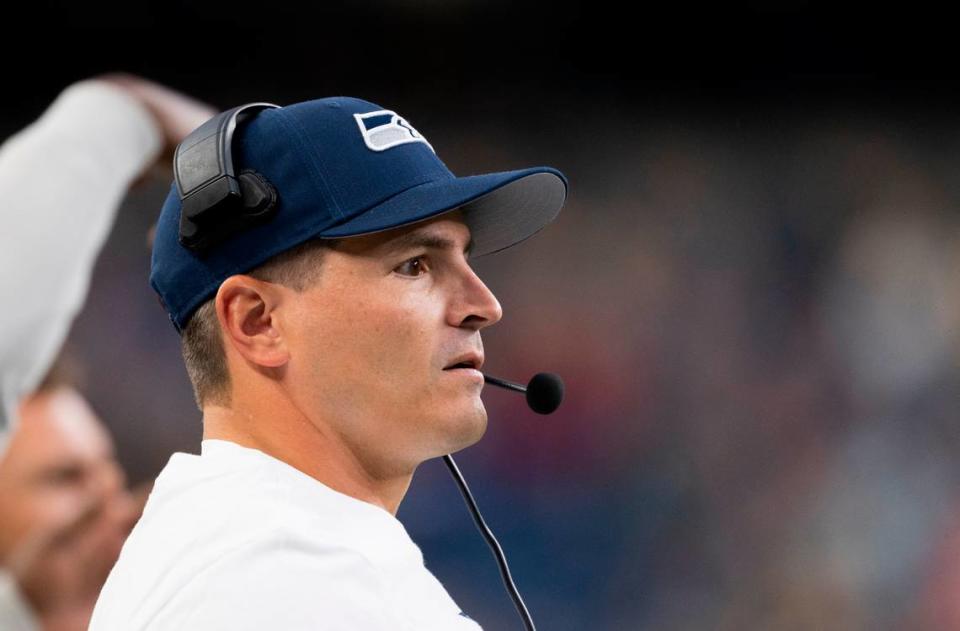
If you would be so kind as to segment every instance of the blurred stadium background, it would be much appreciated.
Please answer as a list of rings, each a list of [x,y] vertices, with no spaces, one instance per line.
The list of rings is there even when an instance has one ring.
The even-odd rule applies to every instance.
[[[889,12],[864,4],[839,10],[801,2],[739,9],[659,6],[641,13],[600,3],[395,2],[302,6],[187,3],[52,5],[18,22],[32,39],[2,44],[7,62],[0,126],[4,136],[33,120],[67,83],[105,70],[128,70],[176,87],[223,108],[257,99],[284,103],[337,94],[360,96],[402,113],[419,129],[458,175],[549,163],[571,179],[571,198],[557,222],[523,246],[475,263],[504,306],[505,319],[485,334],[488,372],[520,381],[541,370],[558,371],[567,381],[568,400],[553,417],[537,417],[515,396],[488,389],[484,395],[491,421],[486,439],[457,458],[509,556],[516,579],[540,628],[557,631],[591,629],[960,629],[960,371],[960,90],[951,77],[950,23],[921,10]],[[116,437],[121,460],[134,482],[153,478],[174,450],[197,452],[201,428],[179,356],[178,339],[148,287],[147,235],[168,186],[160,181],[130,195],[97,268],[88,304],[68,343],[87,366],[86,391]],[[490,630],[518,627],[493,562],[440,462],[423,465],[399,514],[431,567],[465,611]]]

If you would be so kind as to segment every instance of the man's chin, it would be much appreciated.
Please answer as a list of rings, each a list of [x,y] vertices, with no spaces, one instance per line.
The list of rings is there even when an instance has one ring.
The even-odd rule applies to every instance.
[[[451,431],[448,435],[446,441],[448,448],[444,453],[454,453],[471,446],[479,442],[487,430],[487,415],[481,404],[479,410],[472,410],[458,418],[456,424],[451,426]]]

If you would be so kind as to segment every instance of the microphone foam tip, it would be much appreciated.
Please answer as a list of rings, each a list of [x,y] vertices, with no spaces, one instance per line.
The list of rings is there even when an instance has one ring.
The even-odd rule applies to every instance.
[[[551,373],[537,373],[530,381],[527,387],[526,398],[528,405],[534,412],[545,415],[554,412],[562,402],[564,394],[564,383],[558,375]]]

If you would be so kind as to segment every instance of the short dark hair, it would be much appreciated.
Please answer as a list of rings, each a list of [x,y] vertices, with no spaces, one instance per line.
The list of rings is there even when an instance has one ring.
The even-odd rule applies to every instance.
[[[214,304],[214,297],[201,305],[190,318],[183,330],[181,341],[182,354],[193,389],[196,402],[201,411],[205,403],[229,404],[230,375],[226,363],[226,354]],[[286,251],[270,259],[246,274],[263,281],[280,284],[300,292],[315,284],[319,278],[322,261],[327,250],[336,249],[339,239],[314,239]]]

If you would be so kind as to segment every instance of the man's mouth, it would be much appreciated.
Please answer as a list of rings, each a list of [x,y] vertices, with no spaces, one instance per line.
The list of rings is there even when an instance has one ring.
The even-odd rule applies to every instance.
[[[484,356],[482,351],[468,350],[452,358],[444,370],[452,376],[462,377],[467,379],[474,383],[484,384],[485,379],[480,370],[484,362]]]
[[[449,370],[465,368],[470,368],[475,369],[476,367],[474,363],[468,362],[461,362],[446,368],[443,370]]]
[[[479,371],[483,363],[483,355],[475,352],[470,351],[453,359],[453,363],[445,367],[444,370],[448,370],[471,369]]]

